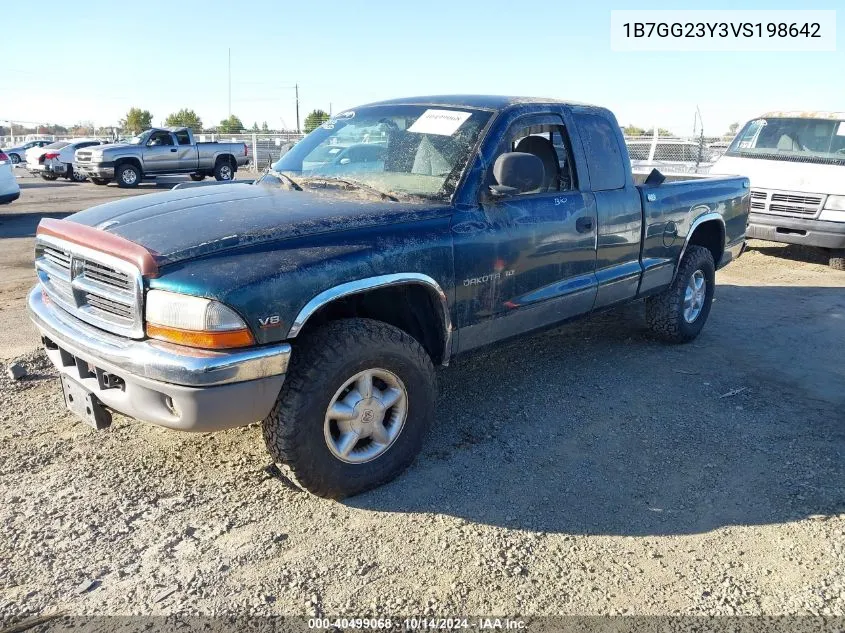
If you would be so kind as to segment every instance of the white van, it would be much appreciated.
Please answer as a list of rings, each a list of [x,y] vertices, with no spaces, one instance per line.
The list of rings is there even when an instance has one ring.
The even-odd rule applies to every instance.
[[[748,176],[751,182],[751,208],[747,237],[827,248],[831,267],[845,271],[845,112],[772,112],[748,122],[711,169],[710,174],[734,174]]]

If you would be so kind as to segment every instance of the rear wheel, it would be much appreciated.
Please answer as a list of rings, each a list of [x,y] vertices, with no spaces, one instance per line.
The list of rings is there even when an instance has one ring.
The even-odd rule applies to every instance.
[[[51,181],[55,181],[58,177],[56,174],[47,172],[48,173],[42,173],[41,176],[44,180]]]
[[[829,266],[836,270],[845,271],[845,249],[831,249],[829,257]]]
[[[418,453],[434,413],[436,391],[434,369],[427,354],[417,341],[401,330],[384,323],[367,319],[347,319],[330,323],[298,339],[285,382],[275,406],[263,423],[263,433],[268,450],[296,484],[315,495],[338,499],[360,493],[389,481],[406,469]]]
[[[141,171],[137,166],[131,163],[123,163],[116,168],[116,179],[119,186],[123,188],[130,188],[138,186],[141,179]]]
[[[91,177],[90,180],[96,185],[107,185],[110,181],[109,179],[105,178],[99,178]]]
[[[234,171],[230,160],[226,159],[220,159],[216,164],[214,170],[214,176],[217,181],[231,181],[234,175]]]
[[[649,327],[658,335],[665,340],[676,343],[688,342],[697,337],[706,322],[711,306],[715,288],[715,267],[712,254],[708,249],[700,246],[689,246],[680,264],[675,278],[668,289],[646,300],[646,314]]]
[[[8,155],[12,164],[15,165],[19,164],[21,161],[21,157],[17,154],[13,153]]]

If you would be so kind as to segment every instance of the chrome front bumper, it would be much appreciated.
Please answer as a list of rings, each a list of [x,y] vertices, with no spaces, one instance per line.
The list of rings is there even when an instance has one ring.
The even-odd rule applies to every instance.
[[[43,297],[39,285],[29,293],[28,304],[30,316],[42,335],[47,353],[57,369],[88,389],[107,407],[136,418],[172,428],[204,432],[244,425],[263,419],[273,407],[284,380],[292,347],[287,343],[229,351],[200,350],[152,340],[133,340],[115,336],[83,323]],[[119,387],[104,386],[103,374],[118,378]]]

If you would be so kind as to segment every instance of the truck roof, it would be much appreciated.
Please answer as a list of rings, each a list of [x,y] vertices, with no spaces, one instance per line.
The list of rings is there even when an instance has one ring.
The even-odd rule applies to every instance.
[[[772,111],[762,115],[757,118],[800,118],[817,119],[840,120],[845,120],[845,112],[819,111]]]
[[[456,94],[452,95],[435,95],[399,98],[365,104],[366,106],[385,105],[437,105],[451,107],[461,107],[478,108],[492,110],[502,110],[510,106],[526,103],[543,104],[560,104],[594,108],[601,111],[605,109],[594,105],[575,101],[548,98],[490,95],[465,95]]]

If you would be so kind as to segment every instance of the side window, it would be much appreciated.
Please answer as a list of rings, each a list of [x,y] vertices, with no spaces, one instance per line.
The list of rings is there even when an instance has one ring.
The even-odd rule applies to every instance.
[[[508,131],[498,153],[511,152],[521,152],[533,154],[543,162],[545,176],[540,188],[536,190],[524,192],[519,195],[530,195],[541,193],[564,191],[576,189],[577,187],[569,137],[563,124],[540,123],[531,125],[530,121],[522,120],[515,123]],[[497,184],[490,169],[489,184]]]
[[[591,185],[594,191],[619,189],[625,187],[626,177],[624,168],[625,164],[617,138],[618,133],[605,118],[591,114],[575,114],[579,127],[579,132],[584,146]]]
[[[173,145],[172,135],[168,132],[156,132],[150,136],[148,143],[149,146],[169,146]]]
[[[179,145],[190,145],[190,136],[186,130],[178,130],[175,134],[177,141]]]
[[[101,144],[97,141],[98,142],[85,142],[81,143],[76,146],[76,149],[80,149],[96,145],[97,145]]]

